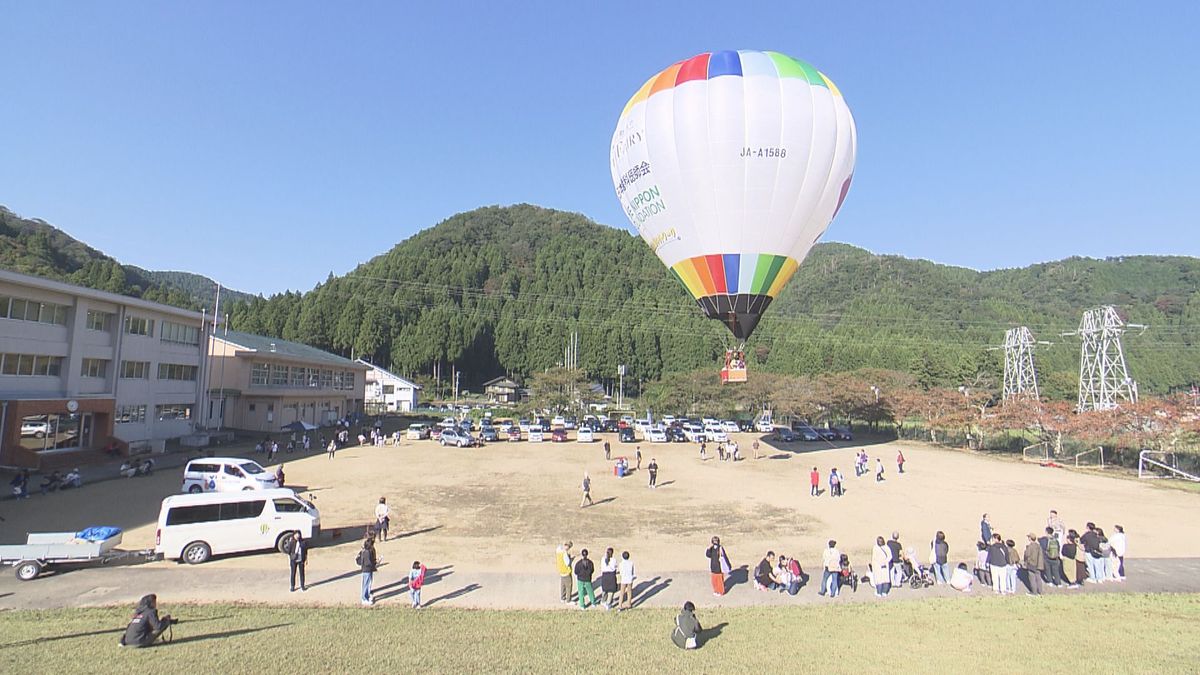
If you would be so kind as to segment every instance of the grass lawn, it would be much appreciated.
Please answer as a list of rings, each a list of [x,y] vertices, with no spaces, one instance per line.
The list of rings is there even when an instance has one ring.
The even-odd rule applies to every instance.
[[[1200,665],[1194,646],[1200,641],[1200,595],[1087,594],[1073,596],[955,599],[816,606],[700,610],[699,617],[710,635],[701,650],[683,653],[668,640],[674,611],[645,609],[630,612],[413,610],[401,608],[287,609],[257,606],[208,605],[163,607],[185,621],[174,629],[174,643],[138,651],[115,646],[130,609],[109,608],[6,612],[0,615],[0,672],[221,672],[556,672],[769,672],[773,671],[872,672],[1026,672],[1196,672]]]

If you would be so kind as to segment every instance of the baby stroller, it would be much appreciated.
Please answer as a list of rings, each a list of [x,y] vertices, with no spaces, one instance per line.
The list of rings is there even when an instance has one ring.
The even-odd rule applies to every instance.
[[[838,575],[838,580],[839,588],[843,588],[849,586],[855,593],[858,589],[859,579],[849,561],[848,555],[842,553],[839,560],[840,566],[840,571]]]

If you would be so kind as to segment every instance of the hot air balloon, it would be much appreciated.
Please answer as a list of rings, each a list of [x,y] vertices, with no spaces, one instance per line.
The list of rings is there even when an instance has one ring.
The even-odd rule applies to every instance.
[[[851,182],[856,152],[856,129],[849,109],[833,81],[807,63],[777,52],[742,50],[704,53],[676,63],[649,78],[625,105],[612,138],[610,161],[615,192],[631,222],[653,251],[684,285],[708,317],[724,322],[739,344],[727,352],[722,381],[745,381],[744,347],[761,318],[840,209]]]

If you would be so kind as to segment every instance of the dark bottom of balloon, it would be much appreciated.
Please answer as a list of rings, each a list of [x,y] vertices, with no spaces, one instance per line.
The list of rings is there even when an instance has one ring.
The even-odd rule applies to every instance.
[[[754,330],[765,311],[772,301],[772,297],[761,294],[720,294],[699,298],[697,302],[708,318],[720,320],[738,340],[746,340]]]

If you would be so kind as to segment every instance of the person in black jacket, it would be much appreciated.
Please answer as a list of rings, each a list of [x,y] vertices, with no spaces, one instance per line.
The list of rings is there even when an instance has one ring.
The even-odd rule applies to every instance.
[[[574,571],[577,582],[578,605],[580,610],[597,606],[592,579],[595,571],[594,563],[589,558],[588,549],[581,549],[581,558],[575,563]],[[589,601],[585,606],[585,596]]]
[[[144,647],[151,646],[174,621],[168,614],[160,618],[157,609],[157,599],[155,594],[148,594],[141,598],[132,618],[119,642],[119,646]]]
[[[362,579],[361,594],[361,601],[364,606],[370,606],[374,604],[371,592],[374,573],[377,569],[379,560],[375,550],[373,538],[369,537],[364,539],[362,548],[359,552],[356,562],[360,565]]]
[[[298,531],[295,535],[294,542],[288,554],[290,567],[290,591],[294,592],[296,589],[297,574],[299,576],[300,588],[302,592],[306,591],[305,574],[305,566],[307,558],[307,552],[308,546],[306,541]]]
[[[715,536],[711,540],[711,545],[706,551],[706,556],[709,560],[711,584],[714,596],[721,597],[725,592],[725,576],[730,567],[728,558],[719,538]]]

